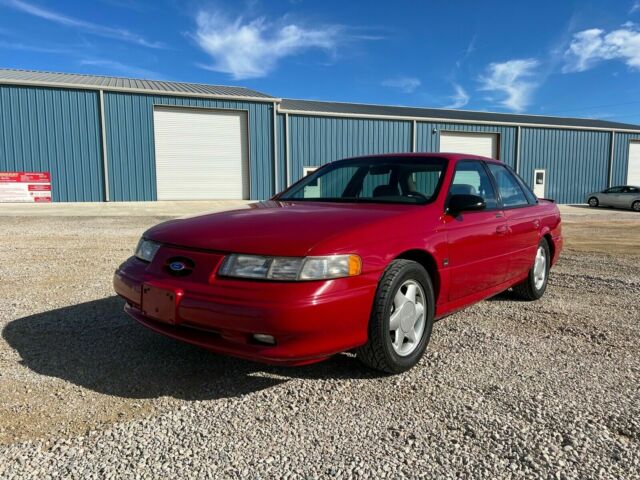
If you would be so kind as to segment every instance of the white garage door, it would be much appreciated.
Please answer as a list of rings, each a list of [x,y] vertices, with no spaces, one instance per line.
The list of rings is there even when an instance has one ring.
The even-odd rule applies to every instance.
[[[155,107],[154,111],[157,187],[157,200],[247,199],[249,194],[247,139],[247,120],[245,112],[199,109]]]
[[[498,148],[497,134],[472,133],[460,132],[441,132],[440,137],[440,152],[460,153],[483,156],[491,158],[498,158]]]
[[[628,173],[627,178],[627,185],[640,186],[640,141],[632,141],[629,145]]]

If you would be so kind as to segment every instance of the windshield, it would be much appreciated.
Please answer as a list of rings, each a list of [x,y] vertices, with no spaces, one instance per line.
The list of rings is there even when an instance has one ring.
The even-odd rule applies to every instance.
[[[436,198],[447,161],[442,158],[425,158],[391,157],[379,158],[374,157],[340,161],[330,164],[311,174],[281,194],[277,199],[286,200],[393,203],[424,204]]]

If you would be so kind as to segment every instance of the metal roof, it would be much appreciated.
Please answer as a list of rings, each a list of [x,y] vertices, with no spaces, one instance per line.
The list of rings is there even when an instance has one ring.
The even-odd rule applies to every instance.
[[[0,84],[11,84],[26,85],[103,90],[130,91],[145,93],[181,95],[248,99],[263,101],[275,101],[280,100],[266,94],[243,87],[210,85],[193,83],[164,81],[117,77],[64,73],[6,69],[0,69]]]
[[[283,99],[280,105],[280,110],[295,113],[329,115],[333,114],[337,116],[388,117],[412,119],[427,119],[440,122],[453,121],[472,123],[476,122],[480,123],[549,126],[554,126],[566,128],[571,127],[586,129],[631,130],[640,131],[640,125],[629,124],[593,119],[559,117],[458,110],[396,106],[390,106],[366,104],[287,99]]]
[[[550,126],[569,128],[640,131],[640,125],[629,124],[595,119],[560,117],[443,109],[320,101],[310,100],[282,99],[243,87],[214,85],[105,76],[9,69],[0,69],[0,84],[9,84],[131,92],[234,99],[241,99],[255,101],[281,102],[279,107],[281,111],[312,114],[363,117],[384,117],[423,120],[494,124]]]

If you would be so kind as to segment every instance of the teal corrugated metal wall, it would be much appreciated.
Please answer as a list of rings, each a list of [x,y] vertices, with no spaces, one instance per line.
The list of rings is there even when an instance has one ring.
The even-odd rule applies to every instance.
[[[614,145],[614,161],[612,175],[612,186],[619,185],[627,184],[628,159],[629,151],[629,143],[631,140],[640,141],[640,132],[638,133],[616,133]]]
[[[487,133],[498,133],[500,142],[499,149],[499,156],[502,161],[513,167],[515,164],[515,146],[516,128],[501,126],[441,123],[434,123],[418,122],[416,127],[416,150],[419,152],[436,152],[440,151],[440,133],[443,131],[453,131]]]
[[[97,92],[33,87],[25,87],[0,85],[0,171],[49,171],[52,179],[52,201],[100,201],[104,199],[99,120],[99,100]]]
[[[285,114],[276,115],[276,146],[273,145],[273,104],[267,103],[105,92],[105,119],[111,201],[156,200],[153,106],[159,105],[241,110],[248,111],[251,199],[264,199],[274,194],[274,149],[277,157],[278,184],[280,189],[302,177],[302,166],[318,166],[340,158],[367,154],[407,152],[412,150],[412,122],[405,120],[360,119],[289,114],[289,133],[285,128]],[[101,152],[99,94],[95,91],[2,85],[0,89],[0,171],[48,171],[52,174],[53,201],[101,201],[105,198]],[[562,203],[582,202],[585,193],[607,187],[611,132],[544,128],[522,127],[519,172],[528,184],[532,184],[534,168],[547,170],[546,195]],[[441,131],[493,132],[500,134],[500,159],[513,166],[516,158],[516,127],[426,122],[416,122],[416,150],[424,152],[438,152]],[[640,140],[640,133],[616,133],[612,171],[612,184],[626,183],[629,140]],[[285,132],[289,135],[290,173],[287,169]]]
[[[348,157],[371,154],[406,152],[411,151],[411,121],[361,119],[323,117],[317,117],[289,114],[289,146],[291,158],[291,178],[294,183],[304,175],[302,168],[306,166],[320,166],[335,160]]]
[[[278,114],[276,120],[276,144],[278,167],[278,176],[279,180],[278,185],[280,191],[284,190],[287,186],[287,182],[286,147],[285,114]]]
[[[553,199],[560,203],[583,203],[585,194],[607,187],[611,133],[604,131],[589,131],[537,128],[521,128],[521,138],[520,175],[531,186],[535,169],[546,169],[546,183],[545,196]]]
[[[109,179],[111,201],[126,201],[155,200],[157,196],[156,191],[155,152],[153,122],[153,106],[158,105],[194,107],[221,109],[244,110],[248,112],[249,133],[250,195],[251,199],[263,199],[273,195],[273,104],[196,98],[147,95],[124,93],[104,92],[108,163],[110,172]]]

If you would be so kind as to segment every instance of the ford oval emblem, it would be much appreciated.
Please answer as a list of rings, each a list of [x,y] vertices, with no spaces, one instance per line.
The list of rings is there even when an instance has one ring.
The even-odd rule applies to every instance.
[[[170,270],[177,272],[183,271],[186,267],[186,265],[182,262],[172,262],[169,266]]]

